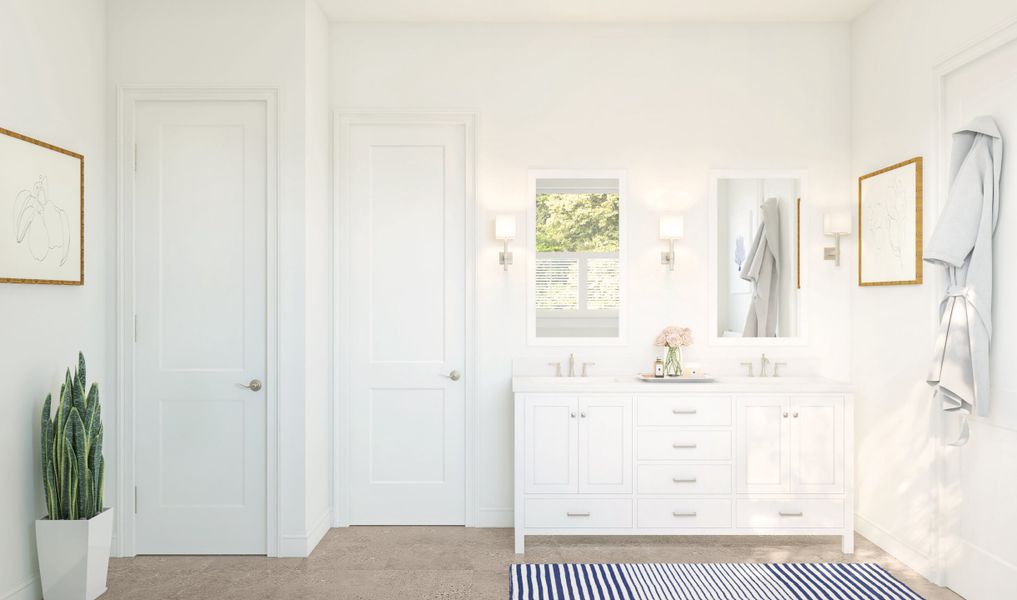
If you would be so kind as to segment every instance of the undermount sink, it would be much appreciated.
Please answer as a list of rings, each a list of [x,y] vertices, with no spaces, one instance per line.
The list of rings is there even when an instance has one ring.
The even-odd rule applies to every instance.
[[[572,393],[598,392],[652,394],[696,393],[709,392],[726,393],[749,392],[756,390],[768,392],[850,392],[850,384],[817,377],[765,377],[721,376],[711,380],[682,382],[687,384],[652,382],[642,381],[634,374],[625,375],[581,377],[553,376],[519,376],[513,378],[512,389],[518,393],[536,393],[568,390]]]
[[[815,382],[817,378],[813,377],[783,376],[779,376],[775,377],[771,376],[766,377],[756,376],[752,377],[742,376],[724,376],[715,378],[716,383],[752,385],[775,384],[785,384]]]
[[[526,379],[534,384],[547,383],[558,385],[574,384],[581,385],[589,385],[613,383],[619,383],[631,381],[635,377],[597,376],[590,376],[584,377],[578,376],[574,377],[560,376],[562,377],[548,376],[544,377],[527,377]]]

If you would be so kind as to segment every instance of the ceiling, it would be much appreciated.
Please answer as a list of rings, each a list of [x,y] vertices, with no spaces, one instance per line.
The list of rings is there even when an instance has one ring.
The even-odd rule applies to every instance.
[[[317,0],[332,21],[362,22],[527,22],[531,23],[574,22],[606,23],[611,22],[639,23],[710,22],[832,22],[853,20],[876,0]]]

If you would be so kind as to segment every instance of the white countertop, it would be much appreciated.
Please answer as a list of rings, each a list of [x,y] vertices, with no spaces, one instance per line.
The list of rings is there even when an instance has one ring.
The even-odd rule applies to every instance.
[[[632,376],[571,377],[539,377],[517,376],[512,379],[512,389],[514,393],[569,393],[573,392],[594,393],[734,393],[757,392],[788,393],[810,392],[823,393],[852,393],[852,387],[847,383],[816,377],[719,377],[712,381],[684,381],[680,382],[644,381]]]

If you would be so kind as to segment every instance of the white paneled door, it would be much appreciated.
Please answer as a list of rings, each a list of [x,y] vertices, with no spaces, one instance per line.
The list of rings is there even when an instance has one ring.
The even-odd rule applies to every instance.
[[[470,163],[467,159],[467,128],[461,123],[432,122],[425,120],[349,125],[345,161],[349,222],[349,303],[350,429],[349,500],[351,524],[446,525],[465,524],[465,382],[474,375],[465,371],[466,275],[465,223]]]
[[[263,385],[266,369],[266,227],[267,161],[266,104],[240,101],[147,101],[137,103],[134,122],[136,147],[134,187],[135,407],[136,547],[138,554],[264,554],[266,550],[266,393]]]
[[[628,397],[592,396],[579,399],[579,493],[629,493],[632,489],[632,400]]]
[[[736,398],[736,417],[739,434],[736,440],[736,488],[738,493],[788,493],[790,489],[790,454],[789,443],[790,421],[788,399],[782,396],[747,396]]]
[[[576,493],[579,487],[578,430],[579,400],[575,397],[551,395],[528,397],[525,402],[524,415],[525,423],[524,457],[526,477],[525,484],[525,493]]]
[[[839,494],[844,492],[844,408],[842,398],[818,397],[792,398],[789,405],[791,412],[790,441],[790,487],[792,493],[818,493]]]

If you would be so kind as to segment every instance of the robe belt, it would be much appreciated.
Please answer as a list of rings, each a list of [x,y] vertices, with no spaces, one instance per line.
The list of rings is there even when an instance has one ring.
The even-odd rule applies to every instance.
[[[951,298],[963,298],[977,316],[985,325],[989,332],[989,337],[991,340],[991,329],[992,325],[991,320],[984,315],[975,301],[975,294],[973,289],[969,286],[950,285],[945,291],[945,294],[940,304],[941,310]]]

